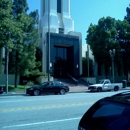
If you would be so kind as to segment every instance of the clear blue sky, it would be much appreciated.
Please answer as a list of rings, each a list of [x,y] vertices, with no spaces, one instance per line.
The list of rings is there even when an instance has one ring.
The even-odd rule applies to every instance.
[[[86,31],[87,31],[90,24],[90,23],[94,24],[98,24],[97,23],[100,18],[109,16],[114,18],[116,19],[123,20],[125,15],[126,15],[126,7],[128,7],[130,3],[130,0],[70,0],[70,5],[71,11],[70,9],[71,16],[74,21],[74,23],[75,31],[83,33],[82,34],[82,43],[84,44],[86,43],[85,39],[87,34]],[[33,11],[37,9],[39,10],[39,15],[40,13],[40,0],[27,0],[30,11]]]

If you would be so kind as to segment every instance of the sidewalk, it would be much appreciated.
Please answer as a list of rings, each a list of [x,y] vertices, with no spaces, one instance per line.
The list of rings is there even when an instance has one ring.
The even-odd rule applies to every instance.
[[[72,93],[80,92],[84,92],[88,91],[88,87],[84,86],[75,86],[71,87],[70,85],[69,89],[70,88],[69,92]]]
[[[69,90],[70,88],[69,93],[77,93],[84,92],[88,91],[88,87],[84,86],[71,86],[70,85]],[[2,95],[1,93],[0,96],[11,96],[20,95],[18,96],[22,95],[26,95],[26,93],[22,91],[18,91],[20,92],[11,92],[5,93],[5,91]]]

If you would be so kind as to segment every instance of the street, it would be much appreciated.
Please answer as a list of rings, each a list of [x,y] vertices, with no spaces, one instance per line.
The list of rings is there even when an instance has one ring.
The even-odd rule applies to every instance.
[[[96,92],[92,93],[88,92],[84,93],[72,93],[64,95],[52,95],[32,96],[6,96],[0,97],[0,130],[76,130],[78,126],[79,120],[80,120],[82,116],[91,105],[99,99],[103,97],[104,97],[118,93],[123,91],[119,91],[117,92],[104,92],[98,93]]]

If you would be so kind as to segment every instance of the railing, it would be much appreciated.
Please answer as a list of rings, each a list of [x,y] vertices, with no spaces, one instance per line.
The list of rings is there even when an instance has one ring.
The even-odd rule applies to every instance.
[[[67,74],[73,81],[78,82],[78,80],[73,77],[69,74]]]

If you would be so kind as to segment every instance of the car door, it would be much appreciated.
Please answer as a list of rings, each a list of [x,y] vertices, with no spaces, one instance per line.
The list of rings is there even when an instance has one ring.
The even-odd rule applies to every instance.
[[[55,83],[51,82],[46,86],[49,93],[54,93],[55,89],[54,84]]]
[[[108,81],[105,81],[104,86],[104,90],[110,90],[110,85],[112,84]]]
[[[46,93],[50,91],[49,84],[50,83],[43,83],[40,88],[41,88],[41,92],[43,93]]]
[[[53,81],[54,85],[53,91],[56,93],[58,93],[60,90],[60,86],[62,85],[58,82],[54,82]]]

